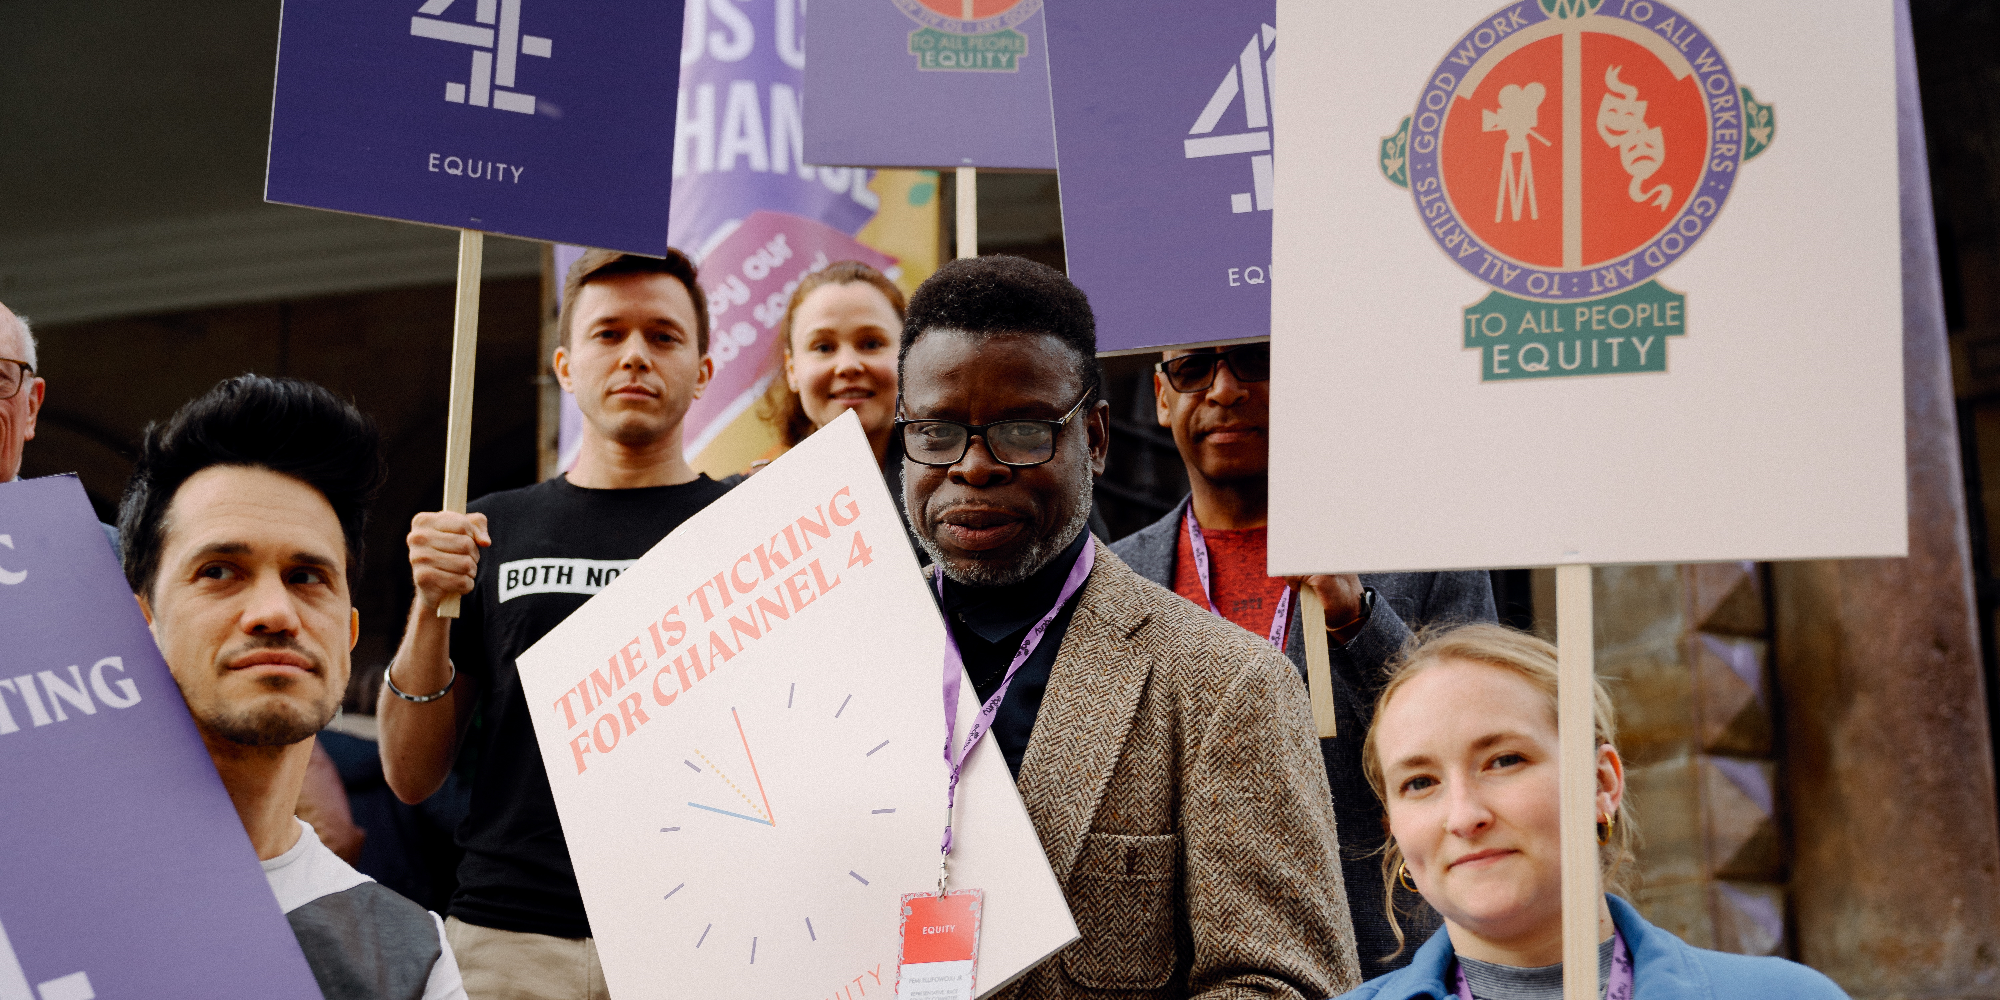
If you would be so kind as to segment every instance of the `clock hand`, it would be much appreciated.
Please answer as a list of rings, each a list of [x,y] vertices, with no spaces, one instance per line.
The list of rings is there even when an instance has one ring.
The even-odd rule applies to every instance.
[[[757,803],[749,798],[745,792],[717,765],[698,748],[693,748],[693,752],[707,764],[716,777],[721,780],[747,804],[745,805],[767,822],[771,819],[768,814],[758,810]]]
[[[775,816],[771,808],[753,757],[747,743],[747,737],[744,733],[740,718],[736,709],[732,707],[732,716],[735,720],[746,754],[753,772],[753,776],[759,789],[760,795],[763,800],[765,815],[769,817],[771,825],[775,827]]]
[[[690,801],[688,805],[695,808],[741,819],[764,825],[776,826],[775,824],[765,819],[704,805]]]

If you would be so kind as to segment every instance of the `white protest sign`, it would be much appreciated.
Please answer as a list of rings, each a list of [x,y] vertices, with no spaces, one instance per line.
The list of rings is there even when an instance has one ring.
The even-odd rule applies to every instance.
[[[1270,553],[1273,574],[1749,559],[1900,556],[1906,551],[1897,138],[1891,4],[1835,0],[1811,8],[1698,0],[1460,0],[1393,7],[1322,0],[1279,0],[1279,31],[1312,47],[1313,59],[1277,60],[1277,91],[1287,137],[1276,167]]]
[[[519,659],[522,681],[609,988],[621,1000],[675,997],[889,997],[895,990],[901,894],[936,889],[946,783],[941,679],[945,630],[862,430],[846,414],[684,524]],[[976,748],[960,788],[950,884],[987,892],[977,981],[982,994],[998,988],[1078,935],[1004,761],[989,737]],[[966,732],[977,705],[962,698],[958,731]]]

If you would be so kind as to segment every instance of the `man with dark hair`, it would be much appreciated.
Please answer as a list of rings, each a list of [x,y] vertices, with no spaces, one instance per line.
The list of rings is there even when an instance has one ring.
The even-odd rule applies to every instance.
[[[124,571],[323,993],[331,1000],[441,1000],[466,996],[437,916],[361,875],[333,854],[296,815],[316,735],[337,713],[349,674],[360,618],[349,597],[361,567],[363,525],[384,476],[377,431],[363,414],[312,383],[247,375],[225,381],[181,409],[165,426],[150,425],[120,512]]]
[[[1389,658],[1408,640],[1414,627],[1496,620],[1490,580],[1485,572],[1327,575],[1290,580],[1268,577],[1266,541],[1270,349],[1267,342],[1168,352],[1154,374],[1158,423],[1171,429],[1192,486],[1191,495],[1159,521],[1110,546],[1135,572],[1281,647],[1303,678],[1306,674],[1302,616],[1296,613],[1297,587],[1311,587],[1325,607],[1338,735],[1319,742],[1342,834],[1342,865],[1365,980],[1407,965],[1413,950],[1400,945],[1384,911],[1385,884],[1379,858],[1385,815],[1362,770],[1362,746]],[[1417,914],[1421,933],[1435,928],[1437,917],[1416,893],[1398,893],[1399,909]]]
[[[669,533],[728,489],[689,467],[682,449],[682,421],[714,370],[707,356],[707,309],[692,262],[674,250],[664,260],[593,249],[569,270],[561,313],[561,343],[552,356],[554,372],[585,416],[581,451],[568,473],[527,488],[494,494],[473,503],[468,514],[426,513],[415,517],[407,542],[417,596],[379,703],[385,780],[403,801],[416,804],[436,791],[448,776],[476,711],[482,721],[472,736],[479,763],[458,840],[465,853],[446,925],[474,1000],[606,1000],[603,976],[514,660]],[[436,614],[446,597],[465,595],[456,628]]]
[[[1102,471],[1108,444],[1109,404],[1099,401],[1094,322],[1085,295],[1054,270],[1016,258],[984,257],[946,264],[911,299],[901,359],[904,510],[932,559],[951,642],[982,702],[999,701],[992,728],[1083,936],[1004,994],[1011,997],[1326,998],[1359,983],[1337,852],[1335,823],[1302,683],[1278,651],[1135,574],[1086,531],[1094,475]]]

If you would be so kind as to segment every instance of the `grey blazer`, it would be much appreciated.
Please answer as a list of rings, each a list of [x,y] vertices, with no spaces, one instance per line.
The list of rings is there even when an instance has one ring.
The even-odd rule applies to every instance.
[[[1363,574],[1360,581],[1378,593],[1371,620],[1346,647],[1330,649],[1338,736],[1319,741],[1335,808],[1342,864],[1364,981],[1405,966],[1419,944],[1440,924],[1436,915],[1416,894],[1397,890],[1396,903],[1409,945],[1391,958],[1398,946],[1386,916],[1380,851],[1386,839],[1386,815],[1363,774],[1361,749],[1377,695],[1386,679],[1385,665],[1418,627],[1498,620],[1488,573],[1472,572]],[[1172,591],[1186,499],[1163,519],[1111,545],[1111,550],[1142,576]],[[1301,616],[1294,616],[1284,653],[1304,677],[1305,661]]]

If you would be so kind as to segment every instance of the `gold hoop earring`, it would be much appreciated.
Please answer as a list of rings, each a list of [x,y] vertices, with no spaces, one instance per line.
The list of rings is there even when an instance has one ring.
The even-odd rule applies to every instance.
[[[1396,877],[1399,884],[1409,892],[1420,895],[1420,891],[1411,880],[1410,874],[1405,861],[1399,860]]]
[[[1598,845],[1604,846],[1609,844],[1615,827],[1616,816],[1611,814],[1601,814],[1596,826]]]

